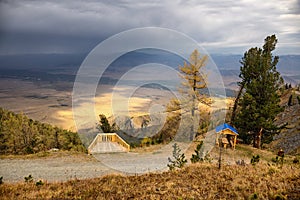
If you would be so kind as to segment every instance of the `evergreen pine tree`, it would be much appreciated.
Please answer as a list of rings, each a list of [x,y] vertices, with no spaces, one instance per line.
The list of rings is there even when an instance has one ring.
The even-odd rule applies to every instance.
[[[106,117],[104,114],[100,114],[99,116],[100,118],[100,122],[98,126],[96,127],[101,131],[103,131],[103,133],[111,133],[112,131],[112,130],[111,126]]]
[[[192,159],[190,159],[192,163],[195,163],[201,161],[201,153],[200,151],[203,144],[203,141],[201,141],[197,146],[194,152],[196,153],[191,155],[193,156],[190,158]]]
[[[276,68],[279,58],[278,56],[273,57],[272,53],[277,43],[276,35],[266,37],[263,48],[252,48],[246,52],[242,61],[243,66],[241,68],[240,76],[242,79],[242,87],[240,98],[237,100],[239,108],[236,117],[233,122],[238,129],[242,138],[247,143],[251,143],[253,140],[253,146],[257,148],[261,147],[262,142],[267,142],[271,140],[273,135],[278,132],[279,128],[274,123],[276,115],[283,110],[282,109],[279,104],[280,100],[279,92],[280,86],[284,83],[279,73]]]
[[[173,148],[173,156],[174,160],[173,160],[170,158],[168,158],[168,159],[170,163],[171,164],[167,164],[167,166],[168,166],[170,170],[174,170],[176,168],[180,168],[185,167],[183,166],[187,163],[187,159],[185,158],[185,154],[183,153],[181,153],[181,149],[180,148],[177,144],[178,143],[174,143]]]

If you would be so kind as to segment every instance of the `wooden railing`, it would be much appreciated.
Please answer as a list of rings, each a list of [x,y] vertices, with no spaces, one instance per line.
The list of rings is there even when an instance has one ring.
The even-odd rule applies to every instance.
[[[101,133],[99,134],[98,134],[88,148],[88,152],[89,151],[94,148],[95,145],[99,142],[115,142],[117,143],[123,147],[128,151],[130,151],[130,145],[125,142],[120,136],[115,133]]]

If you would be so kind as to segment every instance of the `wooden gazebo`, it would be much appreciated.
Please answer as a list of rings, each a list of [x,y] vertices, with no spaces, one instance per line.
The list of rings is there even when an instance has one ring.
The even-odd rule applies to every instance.
[[[225,149],[226,148],[228,144],[234,149],[235,149],[238,134],[237,130],[228,124],[226,123],[223,124],[216,127],[216,129],[217,136],[216,141],[217,145],[222,145]],[[220,143],[221,141],[221,144]]]

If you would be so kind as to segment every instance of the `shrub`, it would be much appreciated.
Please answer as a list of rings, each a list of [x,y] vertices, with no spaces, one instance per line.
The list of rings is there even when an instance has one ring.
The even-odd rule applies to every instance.
[[[152,143],[153,142],[151,138],[146,137],[144,138],[143,138],[141,142],[141,146],[150,146]]]
[[[29,176],[25,177],[24,178],[25,182],[28,183],[33,182],[33,178],[31,174]]]
[[[253,193],[249,198],[251,200],[259,199],[258,194],[257,193]]]
[[[140,144],[136,142],[130,142],[129,144],[131,148],[135,148],[141,145],[142,144]]]
[[[296,156],[293,160],[294,165],[295,164],[299,163],[299,160]]]
[[[259,162],[260,158],[260,156],[258,155],[254,155],[251,160],[251,164],[254,165],[255,165]]]
[[[277,155],[274,159],[274,156],[271,160],[272,162],[277,163],[278,163],[279,160]]]
[[[195,163],[201,161],[200,152],[200,150],[203,144],[203,141],[201,141],[197,146],[195,150],[195,154],[192,154],[192,155],[191,159],[190,159],[192,163]]]
[[[187,159],[185,157],[184,153],[181,153],[181,150],[177,144],[176,142],[173,146],[173,157],[175,160],[170,159],[172,158],[168,158],[168,159],[170,163],[170,164],[166,165],[168,166],[170,170],[174,170],[176,168],[181,168],[187,163]]]
[[[278,195],[275,195],[274,199],[277,200],[284,200],[288,199],[284,196],[280,194],[276,194]]]
[[[35,184],[36,186],[40,186],[44,185],[44,182],[41,180],[37,181]]]

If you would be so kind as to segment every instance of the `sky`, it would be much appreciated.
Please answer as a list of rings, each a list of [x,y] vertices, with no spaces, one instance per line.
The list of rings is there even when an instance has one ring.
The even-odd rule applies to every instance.
[[[1,0],[0,5],[0,55],[15,54],[48,53],[85,53],[91,51],[97,44],[111,36],[125,30],[144,27],[160,27],[172,29],[183,33],[194,39],[210,53],[231,54],[242,54],[248,49],[255,46],[262,46],[265,36],[276,34],[278,39],[277,52],[281,54],[300,54],[300,0],[227,0],[223,1],[215,0],[154,0],[150,1],[142,0],[110,0],[104,1],[84,0],[42,0],[38,1],[22,0]]]

